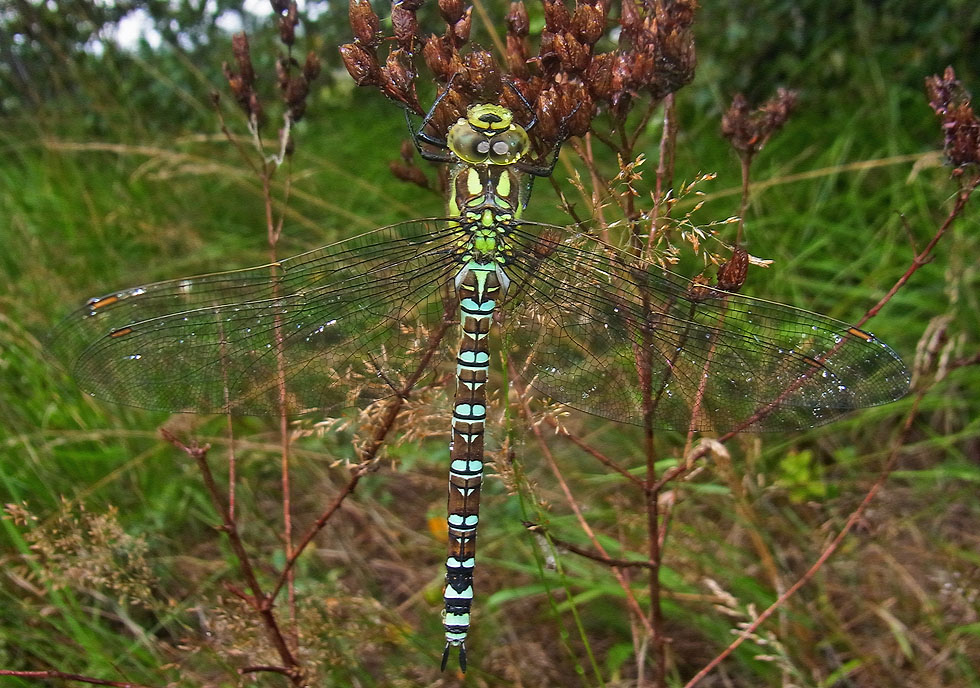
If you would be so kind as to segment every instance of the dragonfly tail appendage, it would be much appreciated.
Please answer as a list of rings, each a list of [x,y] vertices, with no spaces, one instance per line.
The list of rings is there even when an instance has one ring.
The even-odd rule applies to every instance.
[[[464,642],[459,642],[457,646],[459,647],[459,664],[461,671],[465,673],[466,669],[466,650]],[[444,651],[441,664],[441,670],[445,672],[451,652],[451,648],[455,645],[451,643],[447,642]]]

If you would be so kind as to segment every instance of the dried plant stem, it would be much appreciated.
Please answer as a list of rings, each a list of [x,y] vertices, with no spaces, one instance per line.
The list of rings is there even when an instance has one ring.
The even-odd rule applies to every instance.
[[[153,688],[144,684],[122,681],[114,681],[95,678],[82,675],[52,670],[34,671],[27,671],[5,670],[0,669],[0,676],[6,676],[33,679],[57,679],[69,681],[77,681],[93,685],[109,686],[116,688]]]
[[[263,593],[236,524],[229,511],[212,474],[207,458],[209,446],[199,447],[188,446],[167,430],[161,427],[160,432],[164,439],[193,458],[197,463],[214,508],[219,513],[223,523],[223,529],[238,560],[240,571],[252,595],[245,598],[259,615],[272,643],[290,674],[291,681],[298,686],[303,682],[298,663],[288,645],[273,611],[274,598]]]
[[[234,135],[228,127],[220,106],[220,100],[217,93],[212,93],[212,100],[214,104],[216,116],[218,117],[220,128],[225,137],[234,147],[248,167],[258,176],[262,175],[260,167],[256,165],[252,157],[242,144],[238,137]]]
[[[656,243],[656,239],[662,223],[669,211],[669,207],[664,203],[666,190],[671,188],[673,183],[674,155],[678,130],[675,109],[675,94],[668,94],[664,99],[663,125],[659,149],[658,166],[656,172],[654,191],[654,203],[651,212],[651,221],[650,232],[647,242],[647,250],[651,252]],[[661,207],[667,208],[667,212],[661,213]],[[652,252],[647,259],[653,259]]]
[[[227,412],[226,416],[227,422],[228,444],[228,471],[227,475],[228,491],[228,508],[231,519],[235,518],[236,491],[237,477],[237,461],[235,449],[233,420],[231,414]]]
[[[612,558],[602,554],[595,553],[552,535],[545,527],[535,523],[525,522],[524,525],[529,531],[546,535],[556,546],[583,557],[611,567],[622,568],[650,568],[650,562],[643,560],[629,560]]]
[[[654,673],[654,688],[666,688],[666,648],[667,640],[665,636],[662,607],[662,594],[659,576],[662,562],[663,545],[660,529],[660,509],[659,490],[647,488],[645,492],[647,511],[647,526],[649,546],[649,569],[648,582],[650,598],[649,624],[652,628],[652,640],[655,660]],[[646,485],[652,486],[657,484],[656,455],[653,439],[652,415],[648,413],[648,421],[644,429],[645,449],[647,460]]]
[[[645,328],[642,333],[644,347],[636,356],[637,370],[642,387],[644,415],[644,447],[646,458],[645,494],[649,548],[649,569],[648,582],[650,598],[649,621],[654,658],[654,673],[653,680],[655,688],[666,688],[667,639],[664,626],[661,585],[659,577],[665,541],[666,521],[661,525],[660,499],[661,483],[657,476],[653,426],[655,407],[653,389],[650,333]],[[662,222],[670,211],[666,201],[666,191],[673,183],[676,138],[678,131],[676,123],[674,94],[670,93],[663,99],[663,124],[654,189],[654,200],[649,234],[646,238],[646,251],[652,250]],[[695,407],[699,406],[703,391],[699,389]],[[645,313],[650,311],[649,304],[644,302]],[[697,416],[695,411],[691,417],[692,426]],[[652,115],[652,104],[646,116]],[[642,673],[643,662],[638,665]]]
[[[293,555],[293,529],[291,513],[290,453],[290,439],[288,430],[287,395],[285,372],[284,339],[282,331],[281,315],[277,312],[274,318],[274,333],[276,348],[276,378],[279,407],[280,462],[283,528],[282,537],[285,557],[288,561]],[[266,160],[263,164],[261,178],[267,234],[272,264],[270,268],[273,286],[273,297],[278,299],[279,289],[277,255],[277,245],[282,229],[282,217],[277,221],[274,217],[271,187],[272,179],[280,163],[274,160]],[[288,588],[288,603],[292,628],[292,643],[294,650],[298,647],[298,633],[295,590],[293,571],[290,570],[287,582]],[[261,155],[261,141],[256,132],[256,144]]]
[[[271,665],[254,665],[244,667],[239,670],[239,673],[243,675],[251,673],[267,672],[284,674],[288,676],[290,672],[288,668]]]
[[[741,246],[743,237],[745,218],[750,198],[750,177],[751,163],[754,158],[749,156],[741,156],[740,160],[741,174],[741,197],[735,244]]]
[[[551,427],[555,429],[557,434],[568,439],[574,444],[597,460],[603,465],[619,474],[639,488],[643,489],[643,484],[642,480],[633,475],[627,470],[617,464],[611,459],[603,454],[594,447],[569,431],[563,426],[558,423],[554,418],[549,416],[545,420]]]

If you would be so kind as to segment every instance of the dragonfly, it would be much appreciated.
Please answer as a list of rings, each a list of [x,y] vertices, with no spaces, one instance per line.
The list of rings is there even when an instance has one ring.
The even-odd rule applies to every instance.
[[[56,329],[50,346],[89,395],[116,403],[177,412],[294,415],[363,406],[405,393],[426,374],[435,381],[442,366],[455,367],[449,450],[448,541],[443,618],[445,637],[442,668],[455,647],[461,671],[466,671],[466,641],[470,626],[491,354],[503,352],[530,387],[557,402],[613,421],[689,431],[779,431],[803,429],[830,422],[853,410],[891,402],[907,393],[910,375],[898,355],[871,334],[823,315],[698,283],[597,240],[587,232],[522,219],[534,178],[549,175],[553,166],[532,157],[528,131],[508,108],[488,102],[472,104],[442,137],[412,130],[424,158],[449,165],[448,216],[397,223],[265,266],[152,283],[88,300]]]

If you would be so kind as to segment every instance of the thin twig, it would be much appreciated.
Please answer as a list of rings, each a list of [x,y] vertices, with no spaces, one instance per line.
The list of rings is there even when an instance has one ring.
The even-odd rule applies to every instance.
[[[267,672],[283,674],[288,676],[292,674],[289,668],[285,667],[270,665],[254,665],[252,666],[247,666],[239,669],[239,674],[246,674],[262,672]]]
[[[750,174],[753,157],[748,155],[742,155],[740,159],[741,161],[741,175],[742,181],[740,206],[735,244],[739,247],[742,243],[745,219],[750,197]]]
[[[576,435],[572,433],[566,428],[558,423],[556,419],[550,416],[546,416],[544,420],[550,426],[555,429],[556,434],[569,440],[578,447],[608,468],[619,474],[639,488],[643,489],[643,481],[639,478],[631,473],[626,469],[620,466],[608,457]]]
[[[298,685],[301,681],[298,663],[286,642],[272,609],[272,598],[263,593],[234,519],[232,519],[216,483],[207,460],[208,445],[201,447],[194,447],[186,445],[165,428],[161,428],[160,432],[164,439],[193,458],[198,465],[213,505],[223,521],[223,527],[238,561],[240,570],[252,594],[250,604],[258,612],[276,650],[285,665],[297,669],[290,679]]]
[[[555,536],[542,525],[529,522],[523,522],[524,527],[531,532],[546,535],[551,542],[560,548],[583,557],[611,567],[622,568],[650,568],[650,562],[642,560],[630,560],[613,558],[587,550]]]
[[[33,679],[56,679],[81,682],[94,685],[108,686],[116,688],[154,688],[145,684],[121,681],[114,681],[102,679],[76,674],[52,670],[32,671],[0,670],[0,676],[6,676]]]

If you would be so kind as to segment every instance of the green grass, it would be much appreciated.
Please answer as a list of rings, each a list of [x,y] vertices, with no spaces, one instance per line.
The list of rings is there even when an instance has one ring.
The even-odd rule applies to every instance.
[[[188,418],[100,404],[80,394],[44,354],[43,336],[60,317],[86,297],[153,280],[257,264],[268,259],[259,187],[201,107],[187,128],[159,129],[159,113],[130,116],[123,70],[98,88],[98,108],[48,107],[43,115],[11,118],[0,137],[0,484],[0,502],[25,505],[38,521],[4,520],[0,542],[0,669],[51,669],[154,685],[237,685],[235,668],[276,662],[255,622],[225,585],[241,586],[232,552],[214,526],[218,521],[193,462],[158,437],[163,425],[212,445],[212,465],[222,472],[227,444],[224,418]],[[976,484],[980,478],[980,370],[959,369],[929,391],[896,471],[855,533],[813,581],[723,666],[731,686],[980,685]],[[752,178],[772,184],[755,194],[747,216],[747,249],[775,265],[751,272],[745,292],[853,321],[873,305],[909,265],[913,243],[924,245],[943,217],[954,190],[946,168],[888,161],[896,156],[934,151],[941,137],[921,94],[922,61],[910,64],[898,38],[882,56],[864,30],[874,22],[859,12],[852,25],[826,24],[826,48],[778,60],[778,76],[805,89],[800,111],[758,158]],[[911,402],[907,399],[809,432],[736,439],[729,473],[713,459],[692,481],[677,484],[663,575],[672,685],[680,685],[732,640],[732,628],[772,602],[779,592],[759,553],[772,554],[781,586],[790,585],[822,551],[873,482]],[[445,507],[445,437],[396,444],[298,564],[296,586],[307,661],[319,665],[321,685],[435,685],[442,638],[440,618],[443,548],[426,521]],[[547,553],[520,520],[541,521],[559,538],[589,547],[529,433],[514,430],[519,468],[516,497],[494,477],[486,480],[470,686],[633,685],[635,620],[610,569],[564,552],[557,572],[543,565]],[[299,132],[282,256],[395,221],[442,213],[440,196],[396,181],[386,169],[405,133],[400,112],[376,94],[339,88],[318,96]],[[977,212],[972,205],[927,266],[866,326],[911,363],[928,321],[946,315],[954,358],[975,353],[980,339]],[[732,55],[759,60],[732,31],[711,56],[719,18],[706,9],[699,46],[702,66],[696,83],[681,93],[677,180],[718,172],[696,217],[704,223],[738,211],[739,164],[718,133],[718,118],[729,100],[728,80],[744,78]],[[239,517],[264,582],[281,563],[277,429],[274,420],[237,419]],[[641,498],[568,441],[548,439],[580,504],[613,558],[645,557],[647,545]],[[293,455],[294,516],[302,532],[346,482],[354,429],[319,434],[307,423]],[[111,580],[53,575],[52,543],[70,520],[89,528],[65,539],[66,559],[89,567],[110,548],[90,546],[110,526],[86,522],[80,507],[89,515],[112,513],[127,536],[142,539],[152,584],[141,600],[123,600],[137,567],[121,566]],[[568,428],[629,468],[640,466],[639,432],[573,413]],[[161,103],[190,93],[208,99],[200,77],[172,75],[174,90],[157,81]],[[560,220],[551,188],[539,181],[528,217]],[[658,456],[676,459],[684,439],[667,432],[658,438]],[[659,132],[653,124],[643,147],[652,181]],[[980,93],[980,74],[965,64],[959,76]],[[644,576],[634,570],[632,591],[644,607]],[[444,397],[433,404],[433,427],[449,406]],[[816,69],[840,62],[834,78]],[[38,685],[28,680],[5,679],[4,686]],[[795,182],[792,176],[815,170],[827,172]],[[286,685],[268,673],[261,685]]]

